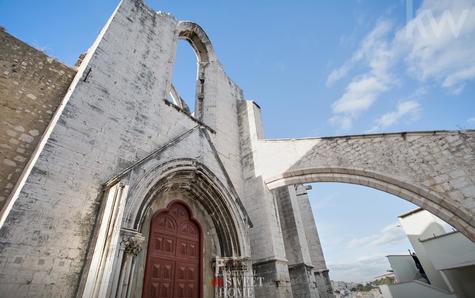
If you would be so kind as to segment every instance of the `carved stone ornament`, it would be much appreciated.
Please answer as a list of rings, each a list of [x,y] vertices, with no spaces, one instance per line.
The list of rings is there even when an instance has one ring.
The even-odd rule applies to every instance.
[[[122,239],[121,244],[124,249],[125,254],[130,254],[136,256],[142,251],[145,239],[141,234],[137,233],[133,233],[127,232],[122,237]]]

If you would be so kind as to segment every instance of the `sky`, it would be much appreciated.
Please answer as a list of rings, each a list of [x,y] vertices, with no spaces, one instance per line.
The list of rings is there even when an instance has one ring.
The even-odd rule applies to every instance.
[[[384,132],[475,128],[475,0],[380,0],[289,1],[265,0],[215,1],[209,0],[197,1],[145,0],[154,9],[172,13],[177,19],[194,21],[205,29],[226,72],[244,91],[246,99],[255,100],[262,108],[266,138],[324,136]],[[311,200],[332,279],[362,281],[383,273],[389,268],[383,256],[390,253],[404,253],[409,246],[397,227],[397,215],[415,207],[406,201],[372,189],[344,184],[321,183],[312,185]],[[0,0],[0,25],[13,35],[69,65],[73,65],[79,55],[88,49],[119,1],[72,0],[68,1]],[[179,42],[173,81],[182,96],[192,107],[196,64],[193,52],[185,42]]]
[[[412,248],[398,220],[397,216],[410,210],[417,209],[415,205],[392,195],[368,187],[339,183],[314,183],[310,192],[310,200],[320,238],[322,243],[322,247],[332,280],[360,282],[371,281],[374,277],[384,274],[390,267],[386,257],[388,255],[408,254],[408,250]]]

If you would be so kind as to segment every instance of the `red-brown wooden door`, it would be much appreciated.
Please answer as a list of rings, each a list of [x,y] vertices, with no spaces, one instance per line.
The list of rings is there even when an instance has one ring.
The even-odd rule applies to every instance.
[[[201,286],[200,282],[201,266],[200,262],[201,254],[201,250],[200,229],[197,223],[193,220],[189,210],[182,202],[174,202],[167,209],[159,211],[152,217],[150,231],[143,291],[143,297],[178,298],[196,298],[200,297]]]

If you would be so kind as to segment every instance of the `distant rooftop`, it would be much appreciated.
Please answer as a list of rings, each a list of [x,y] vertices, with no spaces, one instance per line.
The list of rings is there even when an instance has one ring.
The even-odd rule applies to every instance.
[[[402,214],[397,217],[402,218],[403,218],[413,214],[417,213],[421,211],[423,211],[425,210],[419,207],[415,209]]]

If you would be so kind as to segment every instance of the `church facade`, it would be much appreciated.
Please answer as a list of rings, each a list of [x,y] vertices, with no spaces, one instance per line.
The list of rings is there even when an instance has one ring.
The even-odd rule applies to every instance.
[[[299,139],[265,140],[261,119],[261,108],[253,101],[246,100],[243,91],[226,75],[205,32],[195,23],[177,20],[169,14],[154,11],[138,0],[123,0],[75,70],[64,66],[2,31],[0,92],[2,104],[1,168],[0,293],[13,297],[333,297],[330,281],[307,194],[309,182],[343,182],[363,185],[389,192],[418,205],[448,222],[471,239],[475,241],[475,131],[439,131]],[[178,39],[189,41],[198,58],[195,110],[191,112],[171,83]]]

